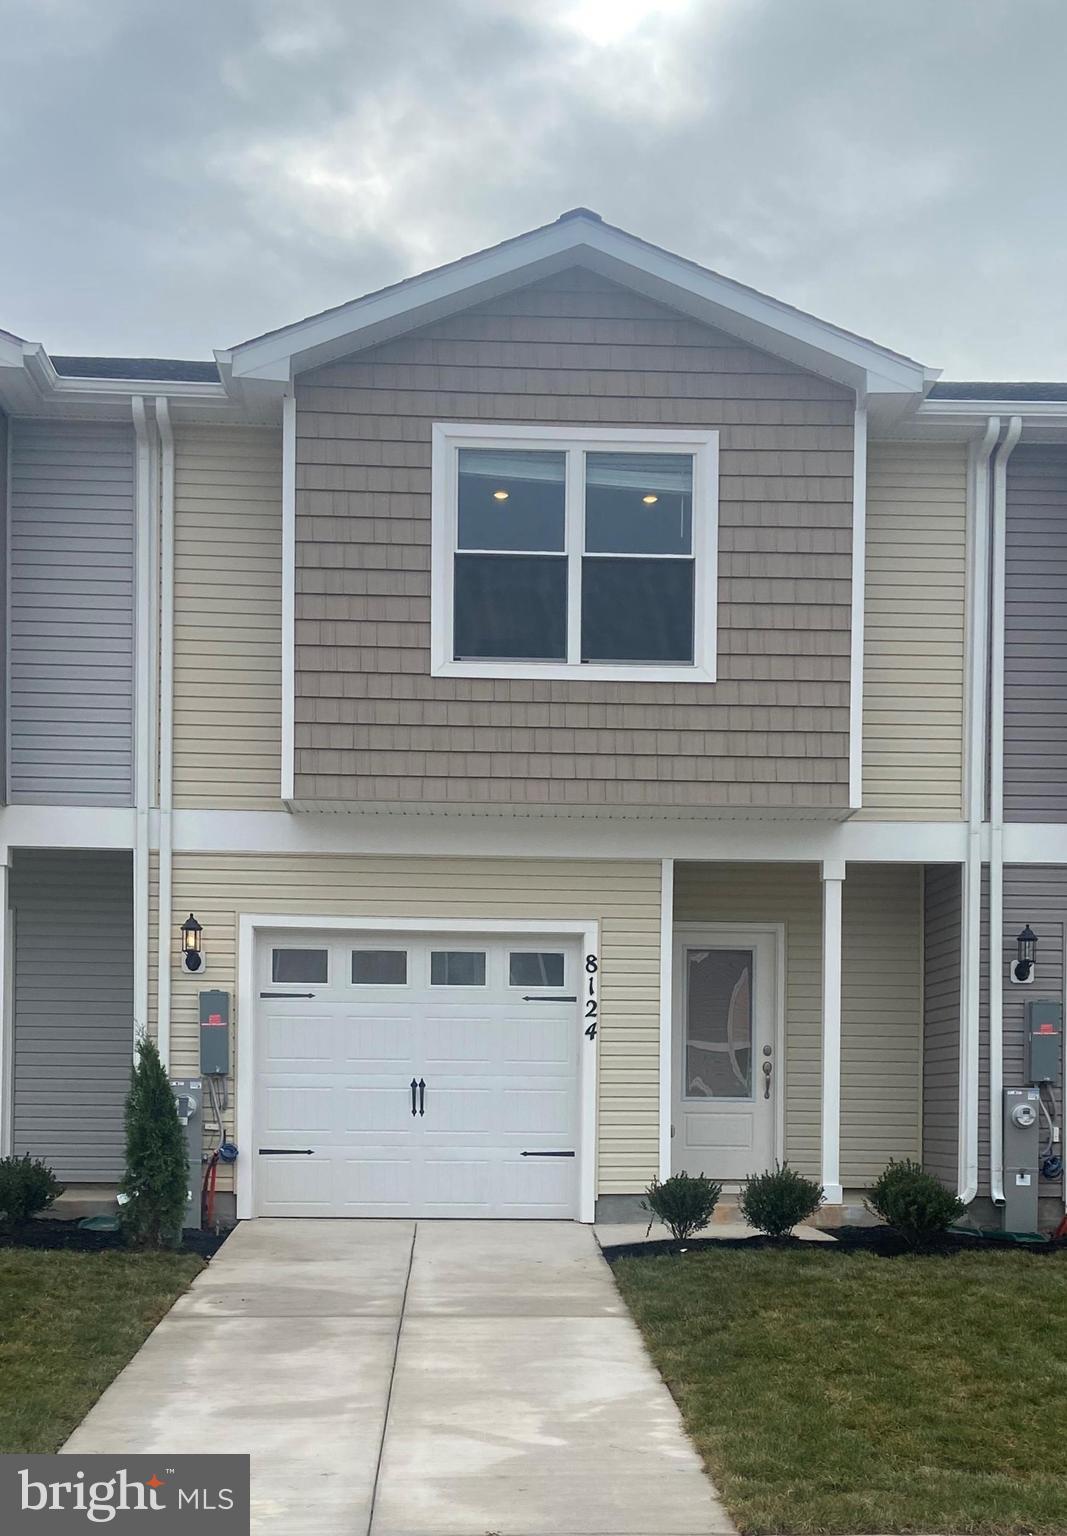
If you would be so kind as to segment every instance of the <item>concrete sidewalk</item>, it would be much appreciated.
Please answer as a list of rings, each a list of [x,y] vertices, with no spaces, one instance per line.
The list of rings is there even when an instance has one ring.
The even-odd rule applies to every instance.
[[[568,1223],[308,1221],[259,1221],[241,1225],[63,1447],[67,1452],[249,1451],[252,1455],[253,1531],[309,1536],[704,1536],[733,1530],[683,1430],[674,1403],[650,1362],[588,1228]]]

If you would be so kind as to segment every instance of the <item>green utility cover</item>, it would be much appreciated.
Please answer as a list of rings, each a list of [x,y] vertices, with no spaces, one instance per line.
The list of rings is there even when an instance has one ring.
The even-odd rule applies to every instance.
[[[114,1215],[103,1214],[80,1219],[77,1224],[80,1229],[104,1232],[117,1232],[120,1228],[119,1218]]]

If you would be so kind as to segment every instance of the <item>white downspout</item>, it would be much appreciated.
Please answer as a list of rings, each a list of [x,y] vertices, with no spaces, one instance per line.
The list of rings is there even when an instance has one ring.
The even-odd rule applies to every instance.
[[[134,1055],[140,1035],[147,1031],[149,998],[149,818],[151,791],[152,651],[152,507],[151,446],[144,397],[133,396],[131,406],[136,442],[135,538],[135,689],[134,712],[134,801],[135,815],[133,861],[133,972]]]
[[[982,827],[985,819],[986,695],[988,683],[987,659],[989,624],[989,461],[1001,430],[1000,417],[989,417],[983,439],[972,448],[970,491],[968,626],[969,678],[967,768],[967,848],[963,874],[958,1129],[958,1197],[967,1205],[976,1198],[979,1182],[980,1007],[982,846]]]
[[[989,891],[989,1094],[990,1194],[995,1205],[1004,1203],[1002,1102],[1003,1084],[1003,813],[1006,526],[1006,466],[1022,431],[1022,417],[1013,416],[994,462],[993,481],[990,666],[990,868]]]
[[[157,965],[157,1022],[158,1048],[165,1068],[169,1069],[171,1022],[171,957],[173,838],[173,735],[174,660],[173,645],[174,569],[174,440],[167,399],[162,396],[156,397],[156,416],[161,443],[160,580],[159,801],[159,839]]]

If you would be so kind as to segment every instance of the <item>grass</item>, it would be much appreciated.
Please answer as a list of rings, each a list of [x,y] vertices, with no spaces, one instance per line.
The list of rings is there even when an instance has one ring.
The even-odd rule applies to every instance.
[[[54,1453],[204,1264],[196,1255],[169,1253],[152,1254],[55,1252],[12,1248],[0,1250],[0,1453]]]
[[[884,1259],[865,1254],[831,1255],[811,1248],[799,1251],[706,1251],[686,1256],[624,1259],[615,1265],[615,1277],[732,1516],[743,1532],[904,1532],[1061,1533],[1067,1530],[1067,1262],[1058,1257],[1006,1252]]]

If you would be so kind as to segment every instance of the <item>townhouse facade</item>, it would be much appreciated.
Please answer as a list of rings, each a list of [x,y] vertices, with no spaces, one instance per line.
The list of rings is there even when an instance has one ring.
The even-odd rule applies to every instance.
[[[631,1213],[649,1180],[686,1168],[736,1184],[781,1159],[822,1180],[832,1214],[845,1215],[890,1158],[918,1158],[990,1223],[1005,1200],[1004,1089],[1025,1083],[1028,1001],[1062,1009],[1067,898],[1067,648],[1067,386],[938,384],[936,372],[573,210],[549,226],[198,362],[64,357],[0,332],[5,650],[2,690],[0,1151],[46,1157],[71,1191],[108,1198],[123,1169],[122,1108],[135,1039],[149,1031],[176,1081],[200,1080],[204,1032],[226,1023],[223,1066],[203,1104],[204,1156],[225,1136],[239,1151],[217,1176],[224,1215],[610,1218]],[[1041,1218],[1054,1226],[1064,1215],[1062,1066],[1042,1090]],[[1013,978],[1025,928],[1037,936],[1028,985]]]

